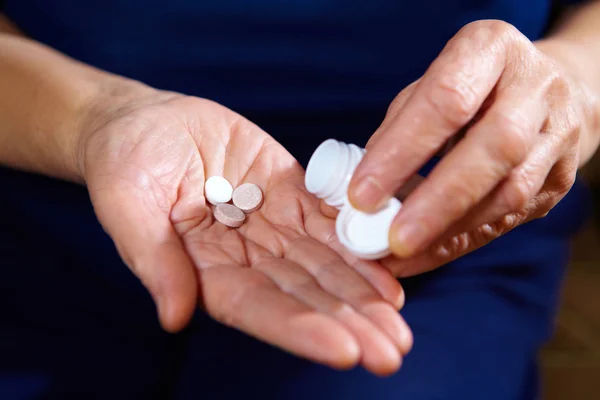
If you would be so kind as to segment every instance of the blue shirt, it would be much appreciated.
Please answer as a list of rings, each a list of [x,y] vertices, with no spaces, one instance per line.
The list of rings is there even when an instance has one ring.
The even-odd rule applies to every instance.
[[[380,112],[403,87],[420,76],[450,38],[465,24],[473,20],[495,18],[512,23],[531,39],[537,39],[546,29],[551,0],[449,0],[427,1],[378,0],[362,1],[332,0],[215,0],[127,1],[5,0],[5,11],[28,35],[70,56],[105,70],[146,82],[152,86],[212,99],[240,112],[261,112],[273,115],[281,111],[300,113],[325,111],[372,110]]]

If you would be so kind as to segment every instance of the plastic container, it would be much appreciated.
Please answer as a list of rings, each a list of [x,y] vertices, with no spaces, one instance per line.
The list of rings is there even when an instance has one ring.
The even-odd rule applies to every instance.
[[[390,254],[388,234],[391,223],[401,207],[401,202],[393,196],[383,208],[373,213],[364,213],[352,207],[348,200],[347,194],[349,183],[356,168],[366,151],[353,144],[348,144],[332,139],[328,139],[317,148],[309,161],[305,177],[305,185],[308,191],[340,211],[336,219],[336,232],[338,239],[351,253],[360,258],[372,260],[382,258]]]
[[[318,146],[308,163],[305,178],[305,184],[308,191],[319,198],[324,200],[327,204],[340,209],[347,203],[347,192],[350,180],[355,169],[364,155],[365,150],[353,144],[348,144],[332,139],[328,139]]]

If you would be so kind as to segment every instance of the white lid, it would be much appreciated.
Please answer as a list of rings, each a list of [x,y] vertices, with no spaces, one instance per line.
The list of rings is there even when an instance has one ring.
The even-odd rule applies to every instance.
[[[339,175],[338,168],[340,156],[343,156],[343,144],[334,139],[328,139],[320,144],[314,152],[309,161],[306,169],[305,180],[305,186],[309,192],[320,197],[326,196],[326,192],[331,191],[330,185],[335,184],[336,175]]]
[[[398,199],[393,197],[384,208],[374,213],[364,213],[353,208],[350,204],[346,204],[339,213],[336,222],[336,233],[339,241],[353,254],[361,259],[374,260],[382,258],[390,254],[388,234],[391,225],[394,219],[401,207],[401,203]]]
[[[319,145],[311,157],[306,168],[305,181],[305,186],[309,193],[313,194],[317,197],[324,200],[326,204],[340,209],[346,204],[348,186],[353,173],[366,151],[353,144],[348,144],[332,139],[328,139]]]

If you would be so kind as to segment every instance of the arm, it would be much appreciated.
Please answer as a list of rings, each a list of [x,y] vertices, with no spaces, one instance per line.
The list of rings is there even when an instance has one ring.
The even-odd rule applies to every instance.
[[[589,95],[596,97],[600,95],[600,1],[594,0],[566,12],[558,22],[548,37],[543,40],[536,42],[536,46],[544,53],[550,56],[569,70],[571,74],[582,80],[590,91]],[[579,167],[583,166],[595,153],[600,142],[600,106],[596,106],[585,111],[589,112],[593,127],[585,131],[580,140],[580,158]]]
[[[104,99],[111,98],[114,105],[122,104],[127,99],[150,89],[139,83],[115,76],[82,64],[24,36],[4,17],[0,15],[0,102],[0,163],[14,168],[40,173],[76,182],[83,182],[77,151],[82,127],[96,117],[96,105]]]
[[[390,230],[390,243],[395,255],[393,270],[400,276],[416,274],[442,265],[478,248],[524,223],[545,216],[568,193],[576,178],[577,170],[591,158],[600,143],[600,71],[600,2],[590,1],[565,15],[548,37],[533,43],[513,26],[503,21],[493,20],[474,21],[457,32],[419,80],[402,91],[390,105],[385,120],[366,146],[368,151],[355,171],[349,189],[349,199],[356,207],[365,211],[373,210],[400,187],[455,134],[464,130],[466,134],[436,165],[427,178],[405,201]],[[400,159],[404,168],[395,167]]]
[[[304,170],[280,144],[251,122],[227,108],[207,100],[154,89],[86,66],[24,37],[0,32],[0,93],[9,94],[0,99],[0,164],[66,179],[85,184],[97,217],[124,261],[147,288],[156,303],[160,321],[167,331],[178,331],[188,323],[199,303],[212,318],[288,351],[337,368],[349,368],[359,363],[376,374],[395,373],[413,338],[397,310],[404,303],[401,285],[380,264],[359,262],[333,241],[334,223],[319,213],[317,201],[304,190]],[[268,193],[260,210],[255,211],[238,230],[230,230],[215,222],[204,196],[205,176],[221,175],[236,186],[246,179]]]

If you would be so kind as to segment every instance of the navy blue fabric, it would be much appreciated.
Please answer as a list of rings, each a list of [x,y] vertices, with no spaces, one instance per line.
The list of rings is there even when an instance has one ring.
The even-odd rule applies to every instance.
[[[162,398],[232,399],[255,394],[264,399],[533,399],[537,392],[536,350],[550,336],[561,280],[568,257],[568,239],[587,217],[590,207],[586,188],[579,182],[547,218],[525,225],[489,245],[437,271],[403,281],[407,292],[407,305],[402,312],[415,332],[415,346],[399,374],[387,379],[376,379],[359,368],[342,374],[293,357],[217,324],[199,312],[192,325],[178,336],[160,331],[150,297],[120,260],[110,239],[101,229],[84,188],[41,176],[0,168],[0,313],[0,399],[74,398],[141,399]],[[350,2],[342,0],[169,1],[138,0],[88,1],[4,0],[4,10],[28,35],[86,63],[163,88],[214,99],[254,120],[288,148],[303,164],[320,141],[330,136],[363,145],[381,121],[388,103],[400,89],[422,74],[445,43],[464,23],[483,18],[499,18],[513,23],[532,40],[541,36],[549,23],[550,0],[509,0],[391,1]]]
[[[280,110],[296,112],[337,109],[380,110],[409,82],[419,77],[448,40],[464,23],[483,18],[499,18],[514,24],[530,37],[539,37],[545,28],[551,0],[449,0],[427,1],[377,0],[363,1],[327,0],[255,0],[251,1],[231,0],[172,0],[167,3],[159,0],[133,1],[120,0],[75,2],[68,0],[6,0],[5,12],[30,36],[80,60],[110,71],[144,81],[153,86],[213,99],[239,111],[264,111],[270,113]]]

